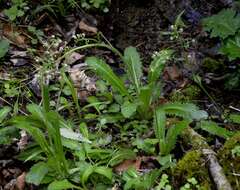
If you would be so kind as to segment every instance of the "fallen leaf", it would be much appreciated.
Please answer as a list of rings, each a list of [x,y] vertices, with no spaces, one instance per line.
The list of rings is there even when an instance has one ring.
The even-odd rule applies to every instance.
[[[22,130],[21,133],[20,131],[21,137],[18,143],[17,143],[19,151],[20,150],[26,149],[24,148],[27,146],[29,137],[26,132],[26,131]]]
[[[25,180],[26,174],[24,171],[19,177],[18,175],[16,182],[16,186],[18,190],[24,190],[25,186]]]
[[[141,166],[141,163],[142,159],[140,158],[135,159],[137,160],[126,160],[121,163],[114,168],[114,171],[118,173],[121,173],[127,170],[128,170],[129,167],[133,167],[137,170],[139,170]]]
[[[73,52],[72,54],[65,59],[64,63],[70,65],[77,61],[82,59],[83,57],[84,59],[84,55],[82,55],[76,52]]]
[[[90,32],[95,34],[99,31],[98,30],[96,27],[92,26],[91,26],[87,24],[82,20],[81,20],[79,24],[79,29],[85,31]]]
[[[165,73],[167,76],[167,78],[173,81],[179,79],[181,76],[182,75],[181,72],[176,65],[172,65],[174,66],[169,66],[165,68]]]
[[[27,45],[27,39],[24,35],[20,34],[23,32],[18,29],[19,28],[13,27],[13,26],[9,24],[5,24],[3,27],[3,35],[12,42],[16,45],[20,46],[21,47],[26,47]]]

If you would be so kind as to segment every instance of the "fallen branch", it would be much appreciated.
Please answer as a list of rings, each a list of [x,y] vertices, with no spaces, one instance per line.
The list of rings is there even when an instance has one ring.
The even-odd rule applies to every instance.
[[[216,154],[210,147],[207,143],[205,139],[206,138],[204,138],[191,128],[189,126],[182,134],[182,138],[183,136],[184,141],[191,144],[194,150],[198,150],[202,152],[208,165],[209,170],[217,189],[218,190],[232,190],[232,188],[225,175],[222,168],[218,162],[217,157],[216,159]]]

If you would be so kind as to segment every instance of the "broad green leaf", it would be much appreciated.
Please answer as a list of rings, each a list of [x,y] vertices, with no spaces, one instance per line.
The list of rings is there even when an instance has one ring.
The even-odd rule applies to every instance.
[[[143,184],[145,189],[151,189],[154,185],[155,184],[157,179],[160,175],[161,174],[161,170],[159,169],[155,169],[149,172],[144,175],[143,176],[143,180],[142,178]]]
[[[194,119],[196,120],[207,119],[208,115],[207,112],[203,111],[204,110],[199,110],[197,106],[193,104],[189,103],[180,103],[177,102],[173,103],[169,103],[162,105],[162,108],[166,113],[167,114],[176,116],[188,119]]]
[[[59,190],[74,189],[82,189],[78,187],[69,182],[69,181],[65,179],[63,180],[57,181],[53,181],[50,185],[49,183],[48,190]]]
[[[216,135],[218,136],[226,139],[232,137],[234,134],[234,132],[232,132],[224,128],[218,126],[215,122],[209,121],[202,121],[199,123],[199,127],[203,130],[209,132],[211,134]]]
[[[0,58],[4,57],[8,51],[9,50],[9,46],[10,46],[8,41],[3,39],[4,40],[0,40]]]
[[[6,106],[7,107],[2,107],[4,108],[0,109],[0,125],[2,123],[5,118],[6,118],[8,114],[11,110],[11,108]]]
[[[126,72],[127,70],[128,77],[134,85],[135,87],[136,92],[139,93],[140,91],[141,82],[142,72],[142,65],[141,61],[140,56],[135,47],[129,47],[125,49],[124,54],[124,63],[125,63],[127,67]]]
[[[96,73],[110,84],[111,84],[113,88],[117,90],[123,95],[125,95],[130,96],[125,86],[124,85],[123,81],[117,76],[115,74],[112,70],[109,65],[108,65],[101,59],[94,57],[88,57],[86,60],[86,62],[95,73],[96,71]]]
[[[100,174],[100,175],[104,176],[110,180],[112,180],[112,169],[102,166],[96,166],[94,170],[94,173]]]
[[[236,11],[232,9],[224,9],[217,14],[207,18],[203,19],[203,25],[205,30],[211,32],[211,37],[219,37],[223,39],[224,39],[230,36],[230,35],[234,35],[240,27],[240,16],[236,15]]]
[[[89,178],[92,173],[93,175],[94,171],[94,166],[93,166],[89,164],[89,165],[85,170],[82,175],[81,180],[81,182],[84,186],[85,184]]]
[[[121,112],[125,118],[129,118],[135,114],[138,106],[136,103],[132,103],[127,101],[121,106]]]
[[[154,56],[153,60],[150,65],[149,69],[148,80],[149,83],[154,83],[158,80],[162,73],[165,66],[166,62],[170,59],[173,52],[172,50],[162,50]]]
[[[24,11],[20,9],[19,10],[19,5],[20,5],[18,1],[15,5],[15,2],[14,4],[11,8],[7,9],[4,10],[4,14],[9,17],[10,20],[13,21],[18,17],[20,17],[24,15]]]
[[[138,95],[139,101],[138,99],[139,103],[139,110],[138,110],[143,118],[148,118],[152,115],[151,112],[150,107],[152,100],[152,86],[150,85],[146,85],[140,88],[140,90],[139,97]]]
[[[29,184],[30,183],[37,185],[41,184],[41,182],[46,174],[47,174],[49,170],[48,169],[48,165],[44,162],[38,162],[38,163],[32,166],[30,170],[27,174],[26,176],[26,180]]]
[[[223,43],[222,48],[221,46],[220,52],[224,54],[225,55],[227,55],[230,60],[230,61],[235,60],[235,59],[240,58],[240,33],[238,33],[238,34],[231,38],[229,38],[224,42]]]
[[[108,164],[108,165],[113,166],[114,166],[120,163],[124,160],[130,159],[134,159],[136,156],[135,152],[131,151],[133,150],[127,149],[121,149],[119,150],[113,154],[111,159]]]

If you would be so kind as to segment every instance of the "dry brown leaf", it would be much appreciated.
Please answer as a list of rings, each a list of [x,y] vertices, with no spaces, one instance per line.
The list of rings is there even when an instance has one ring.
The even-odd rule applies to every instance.
[[[27,40],[25,36],[20,34],[23,33],[19,30],[17,29],[19,28],[14,28],[13,26],[9,24],[5,24],[3,27],[3,35],[7,38],[12,42],[19,46],[25,47],[27,43]]]
[[[26,145],[27,147],[29,137],[26,132],[26,131],[23,130],[20,132],[21,136],[21,137],[18,143],[17,143],[19,150],[21,150],[25,149]]]
[[[136,160],[126,160],[121,163],[114,168],[114,171],[118,173],[121,173],[125,171],[130,167],[133,167],[137,170],[139,170],[141,166],[141,160],[142,162],[141,158],[137,158]]]
[[[25,182],[26,172],[24,172],[19,176],[17,177],[16,186],[17,189],[20,190],[24,190],[25,186]]]
[[[84,31],[89,32],[96,34],[98,31],[98,29],[96,27],[92,26],[91,26],[87,24],[82,20],[81,20],[79,24],[79,29]]]
[[[77,61],[82,59],[83,57],[84,59],[84,55],[82,55],[76,52],[73,52],[72,54],[65,59],[64,63],[70,65]]]
[[[174,66],[169,66],[165,68],[165,73],[167,76],[167,78],[173,81],[179,79],[181,76],[182,75],[181,72],[176,65],[172,65]]]

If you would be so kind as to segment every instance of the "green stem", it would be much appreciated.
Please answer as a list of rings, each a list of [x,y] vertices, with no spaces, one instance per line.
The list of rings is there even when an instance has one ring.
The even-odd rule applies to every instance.
[[[106,48],[110,50],[117,55],[123,60],[123,55],[115,48],[109,45],[105,44],[96,43],[94,44],[89,44],[81,46],[74,48],[67,52],[58,59],[57,62],[64,58],[68,55],[78,50],[90,48],[95,47],[101,47]]]

